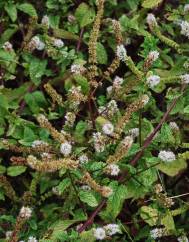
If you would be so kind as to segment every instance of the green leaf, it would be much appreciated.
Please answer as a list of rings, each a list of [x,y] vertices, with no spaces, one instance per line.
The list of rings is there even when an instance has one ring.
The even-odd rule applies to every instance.
[[[71,32],[67,31],[57,28],[55,29],[53,29],[53,35],[57,38],[61,38],[71,40],[77,40],[75,41],[79,40],[79,36],[76,35]]]
[[[144,0],[142,4],[142,7],[147,8],[153,8],[158,6],[162,1],[163,0]]]
[[[142,206],[140,209],[140,215],[143,220],[148,224],[151,226],[155,226],[157,224],[158,218],[158,210],[153,208],[149,206]]]
[[[93,230],[91,229],[92,230],[82,232],[80,235],[80,239],[82,239],[79,241],[84,242],[92,242],[96,241],[96,240],[93,234]]]
[[[108,199],[107,206],[105,210],[106,211],[101,212],[100,216],[105,220],[108,221],[116,220],[115,219],[119,214],[122,208],[124,200],[128,198],[132,197],[132,194],[130,193],[125,185],[120,185],[119,187],[117,182],[111,182],[110,185],[112,187],[113,191],[113,195],[111,195]]]
[[[187,105],[184,109],[184,113],[187,114],[189,114],[189,105]]]
[[[12,25],[11,28],[7,28],[3,33],[1,36],[0,43],[1,44],[2,44],[10,39],[18,29],[18,26],[16,25]]]
[[[27,93],[24,98],[30,109],[33,113],[38,114],[40,112],[41,108],[45,108],[47,106],[47,102],[45,98],[43,93],[39,91],[36,91],[32,93]]]
[[[65,189],[69,187],[71,184],[71,182],[69,178],[66,178],[62,181],[61,181],[57,187],[60,193],[63,193]]]
[[[41,60],[37,58],[34,58],[34,56],[31,60],[29,67],[29,71],[30,77],[33,83],[37,86],[39,85],[41,81],[41,77],[46,73],[47,60]]]
[[[7,3],[9,4],[6,4],[5,9],[12,21],[15,22],[17,18],[17,10],[15,4],[11,3]]]
[[[80,191],[79,194],[79,196],[82,202],[86,203],[91,207],[96,207],[98,205],[98,201],[97,200],[91,191]]]
[[[178,159],[172,162],[167,163],[163,162],[161,164],[157,165],[157,168],[161,171],[169,176],[176,176],[178,173],[187,168],[187,164],[185,160],[183,159]]]
[[[169,231],[174,231],[175,230],[175,226],[173,216],[172,216],[170,211],[168,211],[166,215],[161,219],[161,224],[165,226],[165,228]]]
[[[87,25],[93,22],[94,18],[95,15],[93,10],[90,8],[89,7],[86,3],[81,3],[76,10],[75,15],[75,16],[79,23],[82,28]]]
[[[105,47],[100,43],[97,43],[97,49],[96,47],[97,55],[97,59],[98,63],[103,64],[107,64],[108,57],[107,54]]]
[[[13,176],[17,176],[25,172],[27,168],[28,167],[22,166],[11,166],[7,168],[7,175],[15,177]]]
[[[28,3],[22,3],[24,4],[17,5],[17,8],[21,11],[31,16],[32,17],[37,17],[37,13],[35,9],[32,4]]]
[[[1,174],[5,173],[6,169],[7,168],[1,165],[0,166],[0,174]]]
[[[79,121],[76,126],[75,133],[74,131],[74,136],[77,141],[78,142],[82,142],[84,139],[84,135],[87,129],[88,129],[88,125],[87,123],[83,121]]]
[[[79,75],[74,75],[74,79],[76,80],[77,84],[79,84],[81,87],[81,91],[82,89],[83,94],[86,94],[84,95],[88,94],[90,87],[89,86],[88,79],[87,81],[86,77]]]
[[[3,61],[10,62],[14,62],[14,57],[15,57],[13,53],[12,52],[8,52],[2,49],[0,49],[0,62]]]

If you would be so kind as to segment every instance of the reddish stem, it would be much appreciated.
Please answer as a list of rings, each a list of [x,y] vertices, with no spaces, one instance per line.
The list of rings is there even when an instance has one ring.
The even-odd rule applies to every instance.
[[[81,46],[82,38],[84,32],[84,28],[82,28],[80,32],[79,41],[78,39],[77,47],[76,51],[79,52]]]
[[[168,116],[172,110],[175,106],[179,98],[178,96],[177,98],[175,98],[166,112],[162,118],[159,123],[154,130],[146,139],[144,142],[144,144],[140,151],[138,152],[130,163],[134,166],[135,166],[138,160],[142,157],[143,153],[143,152],[149,145],[152,141],[154,137],[161,127],[162,125],[166,120]],[[92,224],[95,217],[101,210],[105,204],[106,203],[106,199],[103,199],[96,209],[95,210],[83,225],[78,231],[79,233],[83,232],[86,228]],[[120,177],[119,182],[120,182],[124,179],[127,174],[127,172]],[[186,86],[187,85],[183,85],[181,89],[181,92],[183,92]]]
[[[104,198],[95,210],[83,225],[78,229],[78,233],[79,233],[83,232],[86,228],[92,224],[94,219],[96,216],[101,210],[105,204],[106,203],[106,199]]]

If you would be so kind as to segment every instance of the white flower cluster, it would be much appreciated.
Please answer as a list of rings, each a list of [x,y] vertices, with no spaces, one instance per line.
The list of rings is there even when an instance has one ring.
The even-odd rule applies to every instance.
[[[3,44],[2,48],[7,51],[12,51],[13,49],[13,48],[12,44],[8,41],[7,41]]]
[[[116,76],[113,81],[113,85],[108,87],[107,88],[107,92],[110,96],[112,93],[112,91],[116,91],[120,89],[123,82],[123,78],[121,78],[118,76]]]
[[[56,39],[56,37],[53,42],[53,45],[58,48],[62,48],[64,46],[64,42],[60,39]]]
[[[111,175],[112,176],[117,176],[119,174],[120,170],[119,166],[115,164],[109,164],[105,169],[105,171],[106,173]]]
[[[152,61],[154,62],[155,61],[159,58],[159,52],[157,51],[150,51],[148,55],[148,58]]]
[[[127,54],[127,52],[124,46],[125,45],[118,45],[117,47],[116,54],[119,59],[119,60],[124,62],[126,58]]]
[[[103,152],[105,148],[105,137],[103,136],[101,132],[96,132],[98,133],[93,133],[93,137],[94,147],[97,153],[98,152]]]
[[[38,50],[43,50],[45,47],[45,43],[41,41],[39,37],[38,36],[34,36],[31,40],[28,45],[31,50],[37,49]]]
[[[181,80],[183,84],[189,84],[189,74],[184,74],[186,75],[181,75]]]
[[[149,96],[147,95],[143,95],[142,100],[143,104],[146,105],[149,101]]]
[[[181,29],[181,34],[187,37],[188,39],[189,37],[189,22],[187,21],[181,21],[180,25]]]
[[[42,140],[36,140],[32,142],[32,147],[34,148],[38,146],[45,145],[49,145],[47,143]]]
[[[120,230],[119,225],[115,224],[108,224],[108,225],[94,229],[93,230],[94,237],[98,240],[102,240],[105,239],[106,236],[111,236],[115,234],[120,232]]]
[[[28,242],[38,242],[38,241],[35,237],[31,236],[28,238]]]
[[[85,154],[81,154],[83,155],[79,156],[79,161],[81,165],[88,163],[89,160],[87,155]]]
[[[134,138],[138,137],[139,133],[139,128],[132,128],[134,129],[130,129],[128,132],[128,134]]]
[[[172,130],[178,131],[179,129],[178,124],[177,126],[176,122],[170,122],[169,125]]]
[[[117,88],[121,88],[119,87],[121,86],[123,82],[123,78],[122,78],[118,76],[117,75],[114,79],[113,83],[113,87]]]
[[[76,118],[76,116],[74,112],[67,112],[65,116],[66,122],[65,120],[65,125],[71,127],[73,126]]]
[[[28,219],[31,217],[32,213],[32,209],[29,207],[25,207],[23,206],[20,211],[19,215],[21,218]]]
[[[184,8],[184,12],[187,13],[189,12],[189,4],[185,4]]]
[[[178,242],[188,242],[188,238],[184,235],[181,236],[177,238]]]
[[[111,100],[106,106],[100,106],[98,112],[99,110],[100,115],[105,116],[105,117],[108,116],[110,118],[114,116],[119,110],[117,104],[115,100]]]
[[[45,17],[44,15],[41,21],[41,25],[42,24],[46,26],[49,27],[49,18],[46,14]]]
[[[83,190],[87,191],[91,190],[91,187],[87,185],[82,185],[80,188]]]
[[[71,73],[77,74],[81,74],[84,70],[85,68],[79,64],[72,64],[71,67]]]
[[[159,157],[162,161],[167,162],[168,162],[168,163],[173,161],[177,159],[176,158],[175,154],[171,151],[167,151],[163,150],[164,151],[160,151],[158,155],[158,159]]]
[[[65,141],[65,142],[61,144],[60,148],[60,152],[65,156],[68,156],[72,151],[72,146],[69,142]]]
[[[114,127],[112,123],[108,122],[106,123],[102,126],[102,130],[105,135],[111,135],[113,133],[114,129]]]
[[[160,80],[160,77],[157,75],[152,75],[147,78],[147,83],[150,88],[152,88],[159,84]]]
[[[126,147],[130,147],[132,145],[133,141],[133,137],[131,136],[126,136],[121,142],[122,145]]]
[[[165,229],[163,228],[156,228],[150,231],[150,235],[153,239],[162,238],[160,237],[164,236],[165,232]]]
[[[151,13],[147,15],[147,23],[150,27],[157,26],[157,22],[155,17],[153,13],[152,15]]]
[[[6,239],[6,240],[10,240],[10,239],[12,235],[13,231],[8,231],[5,233]]]

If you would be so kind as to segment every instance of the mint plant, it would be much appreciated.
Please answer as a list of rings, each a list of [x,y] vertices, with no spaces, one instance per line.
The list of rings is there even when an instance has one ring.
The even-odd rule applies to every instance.
[[[1,202],[0,223],[0,241],[56,242],[115,241],[188,241],[188,192],[187,161],[189,157],[188,125],[189,111],[189,71],[188,58],[189,9],[187,1],[142,0],[126,1],[103,0],[83,2],[79,1],[58,1],[52,0],[36,2],[21,1],[0,2],[1,15],[0,30],[0,136],[0,198]]]

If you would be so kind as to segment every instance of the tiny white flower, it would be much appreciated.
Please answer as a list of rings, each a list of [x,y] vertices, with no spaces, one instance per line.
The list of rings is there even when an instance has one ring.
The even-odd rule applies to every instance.
[[[31,217],[32,213],[32,209],[29,207],[25,207],[23,206],[20,211],[19,215],[21,218],[28,219]]]
[[[49,18],[46,14],[45,17],[44,15],[41,21],[42,24],[47,26],[48,28],[49,26]]]
[[[38,242],[38,241],[35,237],[31,236],[28,238],[28,242]]]
[[[187,13],[189,12],[189,4],[185,4],[184,8],[184,12]]]
[[[101,193],[103,197],[106,197],[107,198],[112,195],[113,191],[112,188],[111,188],[107,186],[103,186],[102,189]]]
[[[179,128],[177,124],[175,123],[177,122],[170,122],[169,125],[172,130],[179,130]]]
[[[45,152],[44,151],[41,155],[42,158],[45,159],[51,159],[52,158],[52,154]]]
[[[5,234],[7,240],[9,240],[11,238],[13,231],[7,231]]]
[[[34,148],[41,145],[47,145],[47,143],[41,140],[35,140],[34,142],[33,140],[32,147]]]
[[[146,105],[149,101],[149,96],[147,95],[143,95],[142,100],[143,104]]]
[[[105,230],[107,235],[110,236],[111,236],[115,234],[120,232],[120,230],[119,225],[115,224],[109,224],[103,227]]]
[[[113,86],[109,86],[109,88],[108,86],[106,90],[108,95],[111,95],[113,90]]]
[[[181,80],[183,84],[189,84],[189,74],[184,74],[186,75],[181,75]]]
[[[76,117],[75,113],[71,112],[67,112],[65,116],[66,121],[65,124],[65,125],[70,126],[72,127],[74,124]]]
[[[189,22],[185,21],[181,21],[180,25],[181,29],[181,34],[187,37],[188,39],[189,37]]]
[[[121,141],[122,145],[123,145],[127,147],[130,147],[133,143],[133,137],[131,136],[127,136]]]
[[[147,78],[147,83],[150,88],[152,88],[159,84],[160,80],[160,77],[157,75],[152,75]]]
[[[181,236],[177,238],[178,242],[188,242],[188,238],[184,235]]]
[[[132,128],[134,129],[130,129],[128,132],[128,134],[132,136],[134,138],[138,137],[139,133],[139,128]]]
[[[38,50],[43,50],[45,47],[45,43],[41,41],[40,41],[36,48]]]
[[[154,239],[156,239],[162,237],[164,234],[164,229],[162,228],[156,228],[150,231],[150,236]]]
[[[54,43],[53,41],[54,46],[58,48],[62,48],[64,46],[64,42],[60,39],[54,39]]]
[[[160,151],[158,155],[158,159],[159,157],[162,161],[167,162],[168,162],[168,163],[173,161],[177,159],[176,158],[175,154],[171,151],[167,151],[163,150],[164,151]]]
[[[69,142],[65,141],[65,142],[61,144],[60,148],[60,152],[65,156],[68,156],[72,151],[72,146]]]
[[[148,58],[152,60],[152,61],[156,61],[159,57],[159,52],[157,51],[150,51],[148,55]]]
[[[106,173],[111,175],[112,176],[117,176],[119,174],[120,170],[118,165],[114,164],[109,164],[105,169]]]
[[[118,45],[117,48],[116,52],[117,56],[120,60],[121,61],[125,61],[127,54],[127,52],[124,46],[125,45]]]
[[[105,123],[102,128],[103,133],[107,135],[111,135],[113,133],[114,129],[114,128],[113,124],[109,123]]]
[[[147,15],[147,22],[150,27],[152,26],[156,26],[157,24],[156,18],[155,18],[154,14],[151,14],[151,13]]]
[[[96,239],[99,240],[103,240],[106,236],[105,230],[102,228],[97,228],[93,230],[93,234]]]
[[[98,132],[97,133],[93,133],[93,137],[94,147],[97,153],[98,152],[103,152],[105,148],[105,137],[101,134],[103,133]]]
[[[98,112],[101,113],[105,111],[106,109],[106,107],[105,106],[101,106],[98,108]]]
[[[31,40],[29,44],[29,46],[33,51],[34,49],[43,50],[45,46],[45,45],[40,39],[38,36],[34,36]]]
[[[91,190],[91,187],[87,185],[82,185],[80,188],[83,190],[87,191]]]
[[[13,48],[12,44],[8,41],[6,41],[3,46],[3,49],[7,51],[9,51],[13,50]]]
[[[83,66],[82,66],[78,64],[72,64],[71,67],[71,72],[76,74],[80,74],[84,69]]]
[[[84,164],[88,163],[89,160],[87,155],[86,154],[82,154],[79,158],[79,160],[80,164]]]
[[[117,87],[121,86],[123,82],[123,78],[121,78],[118,76],[117,75],[114,79],[113,84],[113,86]]]

